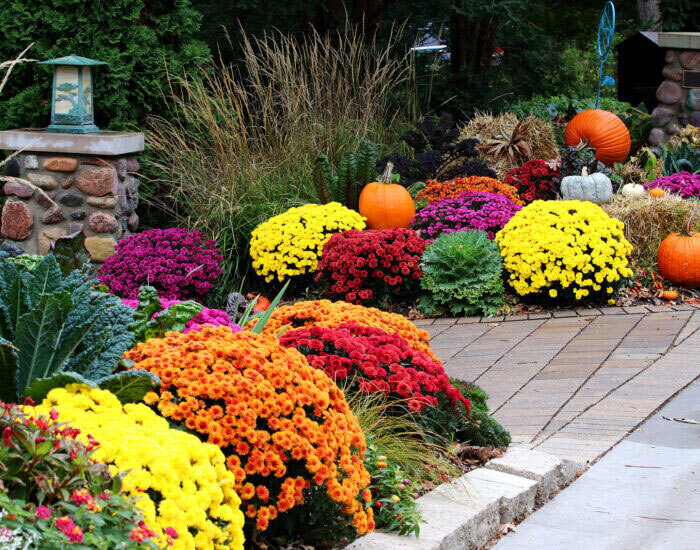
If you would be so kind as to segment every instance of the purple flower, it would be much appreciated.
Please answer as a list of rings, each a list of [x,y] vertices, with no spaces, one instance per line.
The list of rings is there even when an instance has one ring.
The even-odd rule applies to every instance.
[[[479,230],[486,231],[489,237],[493,239],[497,233],[521,207],[505,195],[487,192],[478,192],[473,191],[463,193],[455,198],[444,199],[431,203],[416,214],[411,228],[421,232],[421,237],[430,242],[436,239],[442,234],[465,230]]]
[[[218,264],[224,259],[212,240],[205,240],[199,231],[190,231],[185,228],[171,228],[169,229],[155,229],[128,236],[117,244],[115,253],[104,262],[99,273],[100,282],[110,287],[112,292],[126,298],[136,298],[140,286],[147,285],[154,286],[162,298],[173,299],[198,299],[213,287],[213,282],[222,272]]]
[[[692,173],[685,171],[668,176],[661,176],[644,185],[646,189],[655,188],[660,188],[670,193],[677,194],[684,198],[700,198],[700,174],[690,174]]]

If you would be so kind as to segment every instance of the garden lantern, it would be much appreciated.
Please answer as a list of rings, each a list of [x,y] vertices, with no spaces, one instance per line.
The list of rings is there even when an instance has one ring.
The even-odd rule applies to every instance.
[[[73,55],[44,61],[38,64],[54,65],[54,72],[51,109],[51,122],[45,131],[52,132],[84,134],[98,132],[99,128],[94,123],[94,116],[93,77],[92,73],[93,67],[100,65],[107,65],[107,63]]]

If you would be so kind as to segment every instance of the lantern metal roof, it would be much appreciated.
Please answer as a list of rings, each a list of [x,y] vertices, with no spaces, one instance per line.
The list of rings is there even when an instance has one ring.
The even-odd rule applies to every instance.
[[[49,65],[57,65],[80,66],[93,66],[108,65],[108,63],[71,54],[71,55],[49,60],[38,62],[38,64]]]

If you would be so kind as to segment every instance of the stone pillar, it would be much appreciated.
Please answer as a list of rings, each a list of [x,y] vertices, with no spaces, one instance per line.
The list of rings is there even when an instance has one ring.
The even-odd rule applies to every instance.
[[[140,166],[134,154],[143,150],[143,134],[105,131],[84,135],[12,130],[0,133],[0,149],[22,150],[9,164],[6,174],[27,180],[36,186],[36,190],[20,183],[8,182],[2,188],[7,198],[0,216],[0,233],[5,240],[31,254],[47,254],[52,241],[63,235],[82,230],[86,236],[85,244],[94,262],[102,262],[114,252],[116,241],[138,229],[137,205],[139,181],[135,175]]]
[[[658,148],[672,136],[678,134],[683,127],[687,125],[700,126],[700,88],[682,88],[682,78],[683,70],[700,70],[700,37],[694,37],[682,36],[693,33],[659,33],[659,45],[666,47],[666,64],[663,69],[664,80],[657,89],[656,97],[660,104],[651,112],[652,129],[649,138],[651,145]]]

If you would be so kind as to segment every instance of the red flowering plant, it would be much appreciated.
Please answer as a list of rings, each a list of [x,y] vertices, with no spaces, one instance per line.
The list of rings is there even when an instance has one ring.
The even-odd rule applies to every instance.
[[[526,161],[523,165],[509,171],[506,176],[504,183],[512,186],[516,188],[519,196],[527,203],[533,202],[535,200],[548,200],[556,198],[557,194],[557,188],[556,183],[559,179],[559,170],[551,167],[548,163],[543,160],[537,159]]]
[[[431,431],[444,437],[443,417],[468,416],[471,403],[450,382],[441,364],[423,352],[415,350],[401,337],[378,328],[347,323],[333,329],[318,327],[305,328],[289,331],[281,335],[280,342],[284,347],[293,347],[305,355],[310,365],[323,371],[347,392],[382,393],[388,396],[405,402],[409,410],[416,414],[418,421]]]
[[[0,532],[0,547],[21,548],[27,547],[47,549],[64,548],[74,543],[85,549],[98,548],[151,549],[162,548],[171,541],[159,541],[143,523],[143,517],[134,500],[121,493],[121,475],[113,476],[106,465],[94,462],[91,456],[99,443],[88,435],[88,446],[76,439],[81,431],[58,421],[58,414],[52,408],[49,417],[30,415],[32,401],[27,399],[26,407],[0,402],[0,513],[3,518],[3,526]]]
[[[427,243],[414,231],[403,228],[372,230],[350,230],[334,234],[324,246],[315,280],[327,288],[326,292],[334,299],[340,299],[355,304],[377,304],[393,300],[401,301],[414,294],[418,287],[418,280],[422,274],[419,261]]]

